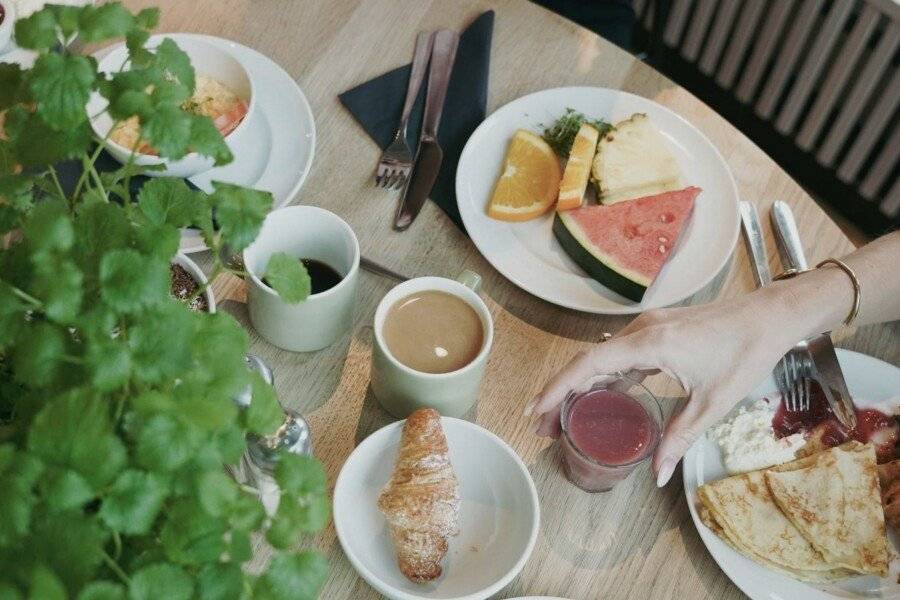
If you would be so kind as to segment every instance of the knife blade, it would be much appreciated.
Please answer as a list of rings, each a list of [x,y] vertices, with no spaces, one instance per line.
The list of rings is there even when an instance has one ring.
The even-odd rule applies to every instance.
[[[453,30],[439,30],[434,36],[423,120],[422,130],[412,172],[406,183],[394,222],[394,230],[405,231],[418,215],[426,199],[430,194],[442,163],[443,153],[437,138],[437,134],[450,77],[459,41],[459,35]]]
[[[745,201],[741,201],[739,207],[751,262],[758,287],[769,285],[772,281],[758,213],[754,205]]]
[[[855,428],[857,423],[854,406],[835,352],[829,333],[823,333],[806,340],[812,363],[813,375],[820,385],[831,409],[841,423],[850,429]],[[773,204],[771,216],[782,263],[785,268],[801,271],[807,269],[807,264],[794,217],[790,206],[782,201],[777,201]]]

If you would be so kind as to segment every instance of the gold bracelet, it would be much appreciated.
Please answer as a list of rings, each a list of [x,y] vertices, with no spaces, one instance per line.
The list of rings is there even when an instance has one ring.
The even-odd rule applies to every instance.
[[[816,265],[816,269],[823,267],[824,265],[831,264],[838,267],[847,274],[852,283],[854,294],[852,309],[844,321],[844,326],[850,326],[856,320],[859,311],[861,295],[861,287],[858,279],[855,273],[849,266],[839,259],[829,258]]]

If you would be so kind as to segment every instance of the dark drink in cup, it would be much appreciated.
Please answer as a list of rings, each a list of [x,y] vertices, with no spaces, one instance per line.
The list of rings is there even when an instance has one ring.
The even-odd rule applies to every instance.
[[[593,378],[567,396],[560,414],[562,434],[560,439],[565,470],[569,479],[580,488],[590,492],[608,491],[633,471],[635,467],[651,456],[659,441],[662,424],[661,408],[655,398],[642,384],[622,375]]]

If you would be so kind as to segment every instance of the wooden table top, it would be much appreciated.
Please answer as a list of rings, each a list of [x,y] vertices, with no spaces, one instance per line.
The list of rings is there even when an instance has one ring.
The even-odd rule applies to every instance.
[[[462,28],[483,10],[496,10],[491,66],[488,112],[532,91],[567,85],[591,85],[620,89],[650,98],[684,116],[714,143],[731,167],[742,198],[754,202],[764,215],[775,198],[787,201],[795,211],[810,262],[851,252],[853,245],[807,194],[759,148],[702,102],[648,66],[590,32],[525,0],[223,0],[214,2],[135,0],[129,6],[162,5],[161,30],[212,34],[238,41],[271,57],[296,79],[312,105],[318,136],[313,170],[293,202],[327,207],[348,221],[359,237],[362,254],[408,276],[435,275],[454,277],[463,267],[483,274],[483,296],[495,320],[495,342],[481,399],[468,418],[507,440],[529,467],[542,502],[542,528],[534,551],[521,574],[495,597],[546,595],[570,598],[739,598],[741,594],[710,557],[691,521],[678,473],[667,487],[658,491],[645,465],[609,494],[589,495],[569,484],[560,470],[556,447],[532,434],[532,423],[521,415],[523,406],[576,351],[599,339],[601,332],[620,330],[630,319],[582,314],[556,307],[519,290],[495,271],[437,206],[429,202],[408,232],[395,233],[390,226],[397,193],[374,188],[371,177],[380,152],[337,100],[338,93],[410,60],[416,32],[441,27]],[[232,314],[251,331],[252,350],[272,365],[281,402],[309,416],[317,455],[324,463],[332,486],[343,462],[361,439],[391,421],[368,390],[374,308],[393,282],[362,272],[356,317],[349,333],[331,347],[318,353],[299,354],[280,350],[259,339],[249,325],[241,281],[221,278],[215,287],[222,309]],[[331,575],[321,598],[335,600],[379,597],[352,569],[330,527],[315,540],[331,561]],[[690,302],[739,296],[755,288],[745,247],[739,242],[732,260],[714,282]],[[839,344],[899,364],[897,324],[862,329]],[[649,383],[671,413],[684,395],[676,383],[657,376]],[[773,271],[778,268],[771,228],[763,220]],[[269,551],[260,544],[256,560],[265,561]],[[195,254],[201,264],[209,258]]]

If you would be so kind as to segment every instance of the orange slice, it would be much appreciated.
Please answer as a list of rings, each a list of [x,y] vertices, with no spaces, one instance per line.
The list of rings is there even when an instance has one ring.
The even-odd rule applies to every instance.
[[[557,196],[561,175],[559,161],[550,146],[539,136],[529,131],[520,129],[514,135],[509,145],[505,159],[502,173],[495,186],[487,211],[490,217],[507,221],[524,221],[540,216],[552,208]]]
[[[557,206],[558,211],[567,210],[580,207],[585,193],[599,137],[599,131],[594,127],[588,124],[582,124],[575,137],[560,185]]]

